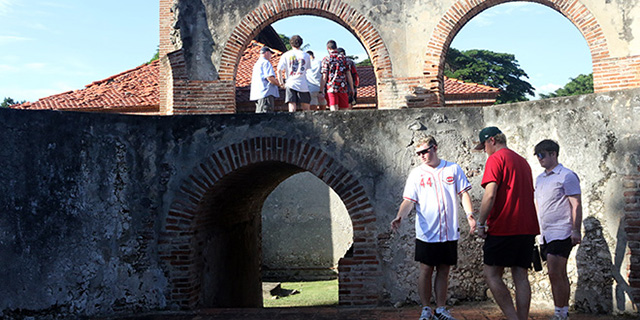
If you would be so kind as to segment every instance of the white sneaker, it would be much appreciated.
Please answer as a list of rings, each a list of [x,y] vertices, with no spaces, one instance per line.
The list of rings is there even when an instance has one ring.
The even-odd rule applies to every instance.
[[[447,309],[443,307],[440,307],[436,309],[435,314],[435,318],[439,320],[456,320],[450,313]]]
[[[419,320],[434,320],[435,318],[430,308],[428,307],[424,307],[422,310]]]
[[[558,314],[554,314],[550,319],[551,320],[569,320],[568,314],[567,316],[562,316]]]

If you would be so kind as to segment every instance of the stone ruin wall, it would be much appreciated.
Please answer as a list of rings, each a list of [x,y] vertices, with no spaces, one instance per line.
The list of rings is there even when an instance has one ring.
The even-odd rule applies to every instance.
[[[562,148],[560,161],[580,175],[584,205],[583,243],[574,251],[569,268],[572,282],[572,303],[580,312],[637,312],[631,301],[638,298],[640,211],[638,204],[640,95],[639,89],[473,109],[433,109],[261,115],[155,117],[1,110],[0,127],[6,146],[0,154],[4,164],[0,169],[0,203],[4,218],[0,227],[0,276],[5,288],[0,294],[0,310],[6,318],[24,312],[92,315],[115,314],[183,307],[176,293],[191,289],[197,306],[199,287],[185,288],[176,285],[175,276],[184,266],[191,270],[214,268],[220,262],[210,261],[203,266],[184,259],[175,264],[162,259],[173,225],[182,225],[168,213],[188,181],[198,174],[203,160],[237,142],[258,137],[278,137],[311,143],[349,170],[371,202],[374,220],[353,216],[355,256],[364,245],[374,249],[377,269],[364,278],[349,270],[357,260],[342,259],[340,269],[341,283],[370,285],[378,305],[416,302],[412,224],[403,224],[402,234],[392,235],[387,225],[396,213],[407,172],[416,164],[410,144],[420,135],[433,134],[439,139],[441,157],[459,163],[473,182],[472,197],[477,207],[482,191],[479,187],[485,154],[469,152],[479,129],[486,125],[497,125],[507,134],[510,147],[526,157],[535,172],[541,171],[532,155],[532,147],[544,137],[558,140]],[[451,275],[451,301],[486,299],[486,289],[481,274],[480,240],[462,236],[460,263]],[[549,301],[548,281],[543,273],[531,274],[535,302]],[[344,189],[326,178],[322,179],[344,199]],[[171,251],[179,257],[190,248],[178,246]],[[341,301],[353,301],[355,292],[341,296]]]

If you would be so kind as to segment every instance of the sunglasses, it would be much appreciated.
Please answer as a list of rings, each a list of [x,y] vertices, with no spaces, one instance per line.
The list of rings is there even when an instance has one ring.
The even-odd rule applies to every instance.
[[[419,156],[423,155],[427,153],[433,148],[436,146],[433,145],[427,148],[416,152],[417,155]]]
[[[534,154],[537,158],[541,160],[542,159],[544,159],[547,155],[547,153],[539,152],[541,153],[536,153]]]

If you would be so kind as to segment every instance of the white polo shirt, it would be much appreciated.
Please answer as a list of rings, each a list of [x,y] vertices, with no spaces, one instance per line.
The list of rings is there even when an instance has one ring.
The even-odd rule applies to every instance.
[[[441,242],[459,240],[458,213],[459,202],[457,197],[460,193],[469,190],[471,186],[465,174],[457,164],[442,160],[436,169],[424,164],[412,170],[406,182],[403,198],[416,203],[416,237],[420,240],[426,242]]]
[[[568,196],[581,194],[580,183],[578,176],[572,171],[559,164],[550,172],[545,171],[537,177],[535,185],[535,198],[538,208],[538,217],[542,236],[548,242],[567,239],[571,236],[572,228],[572,219],[571,206],[569,202]]]

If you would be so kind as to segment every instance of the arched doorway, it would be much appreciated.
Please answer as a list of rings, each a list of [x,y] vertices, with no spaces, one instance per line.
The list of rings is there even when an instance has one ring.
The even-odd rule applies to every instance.
[[[261,258],[260,223],[262,207],[266,198],[277,185],[295,173],[307,171],[319,178],[338,194],[348,210],[354,228],[353,255],[341,259],[340,263],[349,265],[340,274],[340,279],[354,280],[343,290],[341,280],[340,303],[346,305],[354,303],[375,305],[379,300],[375,284],[379,274],[379,258],[371,248],[376,242],[371,238],[375,231],[375,217],[364,186],[326,152],[316,146],[294,140],[277,137],[261,137],[243,141],[218,150],[194,169],[175,196],[168,214],[159,243],[160,256],[170,283],[171,292],[168,300],[185,308],[202,307],[258,307],[262,305],[260,270]]]

